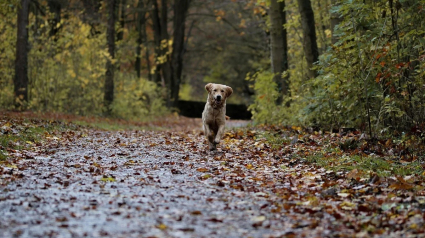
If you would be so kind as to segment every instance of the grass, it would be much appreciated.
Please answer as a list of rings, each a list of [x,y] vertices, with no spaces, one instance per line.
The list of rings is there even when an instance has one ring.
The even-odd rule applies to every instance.
[[[289,144],[291,141],[290,137],[285,138],[285,137],[277,135],[275,135],[272,133],[265,131],[262,135],[269,143],[271,145],[272,149],[279,149],[282,145],[287,144]]]
[[[363,153],[354,152],[358,145],[353,148],[349,147],[353,144],[351,141],[335,140],[332,141],[326,138],[321,138],[320,149],[314,151],[306,144],[301,143],[293,146],[304,148],[300,151],[310,150],[310,154],[306,155],[302,152],[293,152],[292,156],[303,160],[309,163],[315,164],[328,170],[331,170],[336,172],[343,171],[351,171],[356,169],[366,176],[371,173],[375,173],[380,176],[384,177],[397,176],[420,175],[425,176],[424,168],[425,168],[425,156],[416,156],[416,159],[410,162],[403,161],[400,157],[385,155],[379,156],[375,154],[371,154],[367,155]],[[262,133],[262,135],[269,143],[272,148],[279,149],[286,145],[287,146],[291,144],[290,136],[283,137],[279,134],[267,132]],[[356,143],[361,144],[356,141]]]
[[[129,130],[148,130],[153,128],[147,127],[139,126],[128,124],[123,124],[110,122],[104,121],[95,121],[91,122],[83,121],[73,121],[74,124],[78,125],[91,127],[103,130],[110,131]]]
[[[371,172],[383,177],[396,176],[419,175],[423,175],[423,162],[418,159],[418,160],[411,162],[405,163],[401,163],[387,157],[372,156],[350,155],[333,155],[329,156],[325,154],[315,154],[317,155],[306,156],[305,160],[310,163],[314,163],[320,166],[329,170],[338,171],[351,171],[355,169],[368,173]]]
[[[38,120],[18,119],[12,119],[8,118],[0,121],[1,132],[0,135],[0,161],[5,161],[8,157],[8,150],[17,150],[28,149],[34,144],[41,143],[44,137],[50,133],[54,131],[63,131],[76,126],[59,122],[45,121]]]
[[[5,161],[7,159],[7,155],[5,151],[1,150],[0,151],[0,162],[3,161]]]

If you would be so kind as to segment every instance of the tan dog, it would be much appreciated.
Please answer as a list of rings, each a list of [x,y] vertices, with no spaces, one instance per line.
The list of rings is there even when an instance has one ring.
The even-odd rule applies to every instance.
[[[204,110],[202,114],[202,118],[205,135],[208,141],[210,150],[216,150],[216,146],[220,141],[223,135],[224,131],[226,116],[225,117],[226,109],[226,100],[233,92],[232,88],[226,85],[209,83],[204,87],[208,92],[208,98]]]

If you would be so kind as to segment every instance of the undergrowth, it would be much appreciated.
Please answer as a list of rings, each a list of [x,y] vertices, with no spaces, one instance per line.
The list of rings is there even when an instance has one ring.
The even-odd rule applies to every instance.
[[[34,145],[41,143],[43,139],[52,132],[55,131],[60,132],[76,126],[68,124],[62,122],[54,121],[34,120],[24,119],[20,119],[0,118],[0,161],[4,161],[8,158],[8,154],[16,150],[23,150],[28,149]]]
[[[423,154],[423,146],[420,138],[414,138],[410,136],[408,140],[392,139],[374,141],[370,140],[360,139],[360,133],[341,136],[335,133],[334,134],[324,133],[319,136],[316,132],[311,133],[297,129],[272,127],[270,128],[262,128],[261,137],[266,139],[270,147],[290,158],[315,164],[328,170],[338,172],[342,171],[349,172],[354,170],[358,171],[358,175],[362,177],[372,174],[376,174],[382,177],[401,176],[418,175],[425,176],[425,157]]]
[[[310,163],[314,163],[328,170],[331,170],[336,172],[341,171],[352,171],[355,169],[359,170],[360,175],[367,175],[371,173],[375,173],[382,177],[417,175],[425,175],[423,167],[424,165],[423,158],[410,162],[399,162],[397,158],[373,156],[367,155],[368,156],[354,155],[341,155],[343,156],[335,155],[318,154],[305,157],[304,160]]]

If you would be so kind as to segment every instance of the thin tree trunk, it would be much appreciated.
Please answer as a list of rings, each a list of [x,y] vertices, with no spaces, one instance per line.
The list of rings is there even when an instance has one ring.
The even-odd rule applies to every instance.
[[[153,24],[154,36],[155,57],[156,58],[160,56],[161,54],[161,49],[160,51],[161,43],[161,25],[159,17],[159,11],[158,7],[157,0],[153,0],[153,6],[151,14]],[[163,84],[163,80],[162,80],[160,75],[161,65],[157,63],[156,62],[156,67],[154,72],[154,76],[155,82],[159,85]]]
[[[161,34],[162,40],[167,39],[169,38],[168,33],[167,24],[168,26],[168,13],[167,4],[167,0],[161,0],[161,15],[160,19],[161,29]]]
[[[319,18],[320,20],[319,27],[321,42],[322,42],[320,51],[319,53],[325,52],[327,48],[326,32],[327,26],[325,25],[325,21],[323,15],[324,11],[325,12],[322,8],[321,1],[319,0],[317,1],[317,5],[319,10]]]
[[[175,84],[173,76],[173,71],[171,63],[171,56],[167,54],[168,50],[168,43],[169,39],[168,28],[168,11],[167,0],[161,0],[161,41],[166,43],[166,45],[162,46],[161,49],[161,56],[165,56],[165,62],[163,62],[163,64],[161,68],[162,72],[162,75],[165,81],[165,83],[167,90],[167,105],[168,107],[172,107],[172,97],[173,85]]]
[[[174,39],[173,44],[172,61],[173,77],[173,84],[171,88],[172,106],[177,108],[178,104],[178,99],[182,73],[183,67],[183,60],[185,40],[185,26],[186,18],[190,2],[190,0],[176,0],[174,6],[174,22],[173,26],[174,30],[173,39]]]
[[[152,16],[153,20],[155,41],[156,49],[156,59],[161,58],[161,62],[158,62],[156,66],[156,72],[157,74],[161,73],[162,78],[161,79],[162,85],[166,90],[165,95],[166,103],[167,107],[171,107],[171,90],[173,83],[173,78],[172,68],[170,60],[170,55],[167,54],[168,50],[168,42],[169,38],[167,26],[168,17],[167,4],[167,0],[161,0],[161,11],[158,6],[157,0],[154,0],[154,7]]]
[[[298,0],[299,11],[301,16],[301,22],[303,33],[303,46],[307,63],[308,69],[308,75],[310,79],[316,77],[317,73],[316,71],[312,69],[314,63],[318,61],[318,57],[319,55],[316,38],[315,22],[314,17],[314,13],[311,4],[311,0]]]
[[[21,0],[20,8],[18,9],[17,30],[16,56],[15,63],[14,91],[14,96],[20,100],[15,105],[18,109],[23,105],[20,103],[24,103],[28,101],[28,31],[27,27],[29,23],[29,4],[30,0]]]
[[[144,4],[143,0],[139,0],[139,2],[137,8],[138,13],[137,18],[137,30],[138,34],[136,51],[136,55],[135,68],[137,75],[139,79],[141,75],[141,45],[143,41],[143,30],[145,22]]]
[[[60,26],[58,26],[58,22],[59,24],[61,20],[61,3],[55,0],[49,0],[48,3],[49,8],[51,13],[53,13],[53,16],[49,21],[51,28],[49,34],[50,37],[55,37],[57,33],[59,30]]]
[[[271,0],[269,17],[270,15],[270,25],[271,55],[271,62],[272,72],[274,75],[274,80],[278,86],[279,96],[276,103],[281,104],[284,94],[288,93],[287,82],[282,78],[282,74],[287,68],[287,56],[285,60],[285,53],[286,55],[284,43],[286,41],[286,37],[283,36],[285,31],[287,30],[283,29],[282,13],[285,6],[280,4],[275,0]]]
[[[119,41],[123,40],[124,35],[125,19],[125,18],[126,0],[121,0],[120,17],[119,19],[120,27],[121,28],[117,35],[117,41]]]
[[[281,17],[282,23],[282,43],[283,47],[282,58],[282,72],[286,72],[289,68],[288,57],[288,49],[287,34],[287,30],[285,26],[283,26],[287,23],[286,19],[285,2],[283,2],[285,1],[279,2],[279,9]],[[285,95],[289,95],[289,72],[282,77],[282,94]]]
[[[99,10],[101,6],[101,1],[97,0],[82,0],[85,10],[83,17],[83,21],[87,23],[91,26],[91,35],[93,36],[97,35],[101,33],[101,31],[97,29],[100,22],[100,17]]]
[[[111,113],[111,105],[114,99],[114,66],[111,60],[115,58],[115,27],[116,17],[115,13],[116,3],[117,0],[108,0],[108,16],[107,37],[108,51],[111,58],[107,60],[106,69],[105,85],[104,92],[104,99],[106,111],[107,115]]]
[[[149,48],[147,47],[148,45],[148,41],[146,29],[147,25],[145,23],[145,27],[143,29],[143,37],[144,41],[146,44],[145,58],[147,66],[148,76],[148,80],[150,81],[154,80],[152,79],[151,68],[149,56]]]

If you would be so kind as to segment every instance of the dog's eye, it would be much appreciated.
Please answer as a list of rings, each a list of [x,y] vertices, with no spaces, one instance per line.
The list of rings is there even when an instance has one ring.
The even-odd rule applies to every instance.
[[[224,90],[221,90],[221,92],[224,92]]]
[[[212,91],[216,92],[218,90],[215,89]]]

